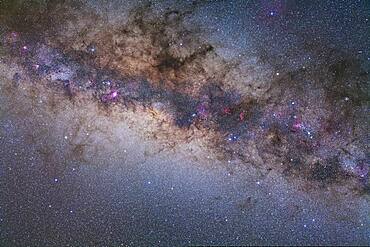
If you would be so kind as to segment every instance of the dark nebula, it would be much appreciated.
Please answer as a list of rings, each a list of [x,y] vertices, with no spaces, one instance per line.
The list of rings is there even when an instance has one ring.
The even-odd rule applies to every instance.
[[[8,1],[0,2],[0,229],[0,246],[21,246],[234,245],[370,245],[369,171],[369,91],[370,46],[369,24],[370,6],[368,1],[318,2],[282,1],[127,1]]]

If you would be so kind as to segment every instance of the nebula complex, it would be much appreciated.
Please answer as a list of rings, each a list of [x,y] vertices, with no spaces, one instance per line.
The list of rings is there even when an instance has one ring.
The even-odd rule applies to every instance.
[[[197,24],[196,16],[213,3],[204,1],[157,4],[149,2],[126,6],[121,19],[112,18],[112,10],[100,13],[92,3],[61,1],[36,1],[28,4],[21,1],[5,1],[1,6],[1,45],[0,49],[2,109],[0,113],[21,119],[29,114],[36,119],[32,109],[39,108],[51,118],[34,120],[49,123],[57,133],[64,125],[71,131],[64,137],[66,144],[62,148],[64,163],[88,164],[96,158],[106,160],[109,154],[101,154],[100,148],[119,154],[124,152],[115,141],[120,136],[110,130],[122,125],[132,130],[143,140],[156,144],[152,154],[171,151],[177,152],[178,148],[193,144],[193,149],[184,155],[183,159],[196,161],[210,169],[216,166],[225,166],[231,176],[238,176],[238,171],[253,169],[259,177],[277,176],[304,195],[315,197],[328,196],[314,200],[321,201],[325,199],[334,205],[347,201],[368,202],[369,190],[369,70],[362,58],[348,49],[342,49],[308,34],[302,34],[299,45],[289,47],[286,57],[274,54],[263,44],[238,52],[222,52],[222,41],[215,42],[212,37],[215,30]],[[44,172],[52,177],[64,172],[68,165],[57,165],[61,158],[56,158],[46,146],[55,147],[52,135],[41,143],[40,132],[25,129],[32,134],[28,145],[36,147],[45,164]],[[257,18],[265,26],[274,25],[269,18],[284,12],[290,5],[283,3]],[[58,115],[67,115],[67,111],[78,113],[65,122],[54,122]],[[95,116],[103,116],[105,124],[90,119]],[[214,166],[206,160],[214,160]],[[82,129],[89,129],[85,135]],[[92,137],[101,135],[105,138]]]

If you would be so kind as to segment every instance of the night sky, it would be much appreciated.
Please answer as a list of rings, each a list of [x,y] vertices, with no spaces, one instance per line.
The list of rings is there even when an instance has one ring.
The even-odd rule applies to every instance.
[[[370,245],[370,133],[369,129],[370,91],[370,1],[226,1],[188,1],[61,0],[0,0],[0,246],[173,246],[218,245]]]

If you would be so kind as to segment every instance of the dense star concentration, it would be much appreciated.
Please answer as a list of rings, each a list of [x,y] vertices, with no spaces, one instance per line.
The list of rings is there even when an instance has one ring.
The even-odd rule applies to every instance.
[[[8,246],[165,245],[268,245],[275,244],[306,245],[370,245],[369,162],[369,139],[370,1],[42,1],[0,0],[0,245]]]

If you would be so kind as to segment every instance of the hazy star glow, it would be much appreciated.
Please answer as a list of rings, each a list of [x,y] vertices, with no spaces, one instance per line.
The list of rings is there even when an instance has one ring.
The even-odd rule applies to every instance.
[[[172,1],[31,1],[9,0],[0,3],[0,246],[158,246],[211,245],[370,245],[369,160],[369,70],[370,42],[368,18],[370,7],[367,1]]]

